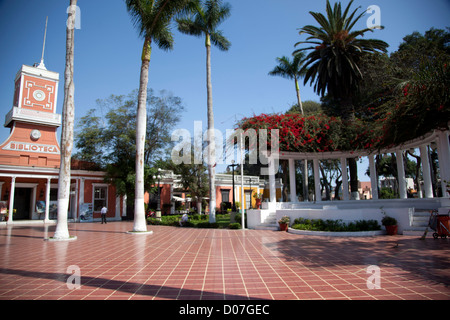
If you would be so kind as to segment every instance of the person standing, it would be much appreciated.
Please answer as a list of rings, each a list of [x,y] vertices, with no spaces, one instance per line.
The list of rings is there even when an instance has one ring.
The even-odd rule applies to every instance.
[[[102,225],[104,222],[105,224],[107,223],[106,220],[106,216],[107,210],[106,206],[102,206],[104,207],[101,210],[101,219],[102,223],[101,221]]]

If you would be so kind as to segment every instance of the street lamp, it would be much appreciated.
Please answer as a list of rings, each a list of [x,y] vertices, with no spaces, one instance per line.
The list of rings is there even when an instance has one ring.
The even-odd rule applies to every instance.
[[[160,207],[161,201],[160,187],[161,173],[160,175],[162,169],[158,168],[158,174],[156,177],[154,174],[153,179],[156,180],[157,178],[158,184],[158,193],[157,204],[156,215],[156,219],[161,220],[161,205]]]
[[[232,164],[227,167],[227,171],[229,171],[229,167],[232,167],[232,178],[233,196],[233,206],[232,208],[233,212],[236,212],[235,199],[235,191],[234,174],[234,168],[239,165],[237,165],[234,160],[231,160]]]

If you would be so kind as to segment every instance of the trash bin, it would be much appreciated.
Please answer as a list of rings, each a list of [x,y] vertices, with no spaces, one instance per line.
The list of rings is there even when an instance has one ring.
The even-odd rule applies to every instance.
[[[445,236],[450,236],[449,227],[449,223],[450,217],[447,215],[437,215],[437,220],[436,233],[432,235],[436,238],[439,236],[443,238],[447,237]]]
[[[438,215],[438,233],[441,234],[450,235],[449,230],[449,223],[450,217],[447,215]]]

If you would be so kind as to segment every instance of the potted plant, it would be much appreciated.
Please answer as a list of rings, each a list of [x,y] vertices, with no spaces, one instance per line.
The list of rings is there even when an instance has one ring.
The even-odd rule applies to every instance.
[[[262,194],[260,193],[256,193],[252,196],[255,198],[255,203],[256,209],[260,209],[262,198]]]
[[[279,220],[278,221],[280,227],[280,231],[287,231],[289,226],[290,220],[291,219],[287,216],[284,216]]]
[[[9,219],[9,210],[6,210],[5,219],[5,221],[8,221]],[[16,213],[17,209],[13,209],[13,215]]]
[[[382,225],[385,226],[387,234],[389,235],[393,235],[397,234],[398,227],[397,225],[397,221],[395,218],[385,215],[382,220]]]

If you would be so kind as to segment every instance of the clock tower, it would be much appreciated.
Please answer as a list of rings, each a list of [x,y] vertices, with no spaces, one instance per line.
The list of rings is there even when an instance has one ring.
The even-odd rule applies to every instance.
[[[56,113],[58,85],[59,81],[59,74],[46,69],[42,61],[39,65],[29,66],[23,65],[17,74],[14,81],[15,85],[13,100],[13,107],[6,116],[4,126],[11,129],[9,138],[0,145],[0,163],[7,165],[46,167],[54,168],[59,167],[60,159],[60,148],[57,139],[57,129],[61,124],[61,115]]]

